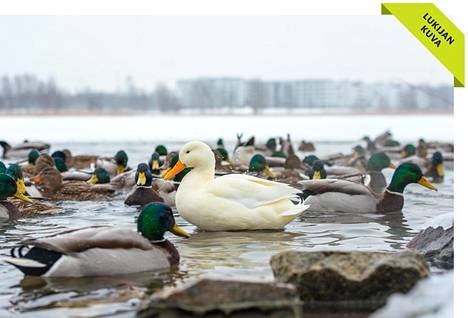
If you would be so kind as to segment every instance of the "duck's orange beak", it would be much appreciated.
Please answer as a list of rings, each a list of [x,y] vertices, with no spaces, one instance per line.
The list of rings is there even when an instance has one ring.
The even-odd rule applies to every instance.
[[[163,178],[165,180],[169,180],[173,178],[179,173],[187,167],[179,160],[174,167],[165,174]]]

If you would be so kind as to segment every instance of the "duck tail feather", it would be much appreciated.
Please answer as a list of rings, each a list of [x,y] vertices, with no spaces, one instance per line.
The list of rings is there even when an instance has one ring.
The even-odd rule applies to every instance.
[[[4,256],[5,257],[0,257],[0,262],[10,264],[16,267],[38,268],[42,268],[47,266],[47,265],[34,260],[29,259],[25,258],[19,258]]]

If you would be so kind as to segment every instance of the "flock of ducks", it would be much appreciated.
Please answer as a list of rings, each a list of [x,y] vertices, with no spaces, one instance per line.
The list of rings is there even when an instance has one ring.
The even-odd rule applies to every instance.
[[[407,185],[414,183],[432,190],[437,190],[433,183],[444,183],[444,167],[453,164],[453,144],[427,143],[421,138],[416,145],[401,145],[388,131],[374,138],[363,137],[364,144],[355,146],[350,154],[333,154],[319,158],[314,153],[314,143],[302,141],[298,149],[305,155],[300,159],[290,138],[271,138],[263,145],[256,145],[254,136],[243,143],[241,134],[233,152],[227,150],[221,138],[213,148],[200,141],[189,142],[178,151],[169,152],[163,144],[157,146],[147,162],[139,163],[135,170],[128,166],[128,155],[122,149],[110,158],[93,155],[73,155],[69,149],[58,150],[49,155],[50,144],[26,141],[14,147],[0,140],[4,162],[0,161],[0,219],[7,222],[23,217],[39,214],[59,213],[61,209],[54,201],[76,201],[109,199],[119,193],[125,193],[124,204],[138,207],[137,231],[109,226],[94,226],[62,232],[56,235],[23,241],[21,246],[12,249],[10,255],[0,257],[0,261],[14,266],[27,275],[42,276],[75,277],[124,274],[162,269],[178,264],[180,258],[176,247],[164,237],[166,231],[187,238],[191,236],[175,223],[172,207],[176,208],[181,217],[203,231],[279,230],[304,213],[325,212],[352,212],[359,213],[400,211],[404,204],[404,191]],[[386,168],[395,170],[388,184],[382,171]],[[391,162],[398,160],[398,166]]]

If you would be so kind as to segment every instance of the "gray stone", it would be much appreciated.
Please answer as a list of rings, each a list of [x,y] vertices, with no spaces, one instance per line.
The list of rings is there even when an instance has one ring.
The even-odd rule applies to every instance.
[[[422,231],[409,242],[407,246],[408,248],[416,251],[424,255],[429,262],[434,266],[446,269],[453,269],[454,263],[454,252],[453,248],[454,234],[454,228],[453,226],[447,229],[440,226],[436,228],[429,227]]]
[[[354,311],[365,310],[373,310],[384,304],[388,296],[396,292],[406,293],[415,285],[417,281],[429,275],[429,270],[424,257],[413,252],[407,251],[395,253],[379,252],[362,252],[358,251],[346,252],[335,251],[307,252],[288,251],[274,255],[270,262],[276,280],[285,283],[290,283],[296,286],[302,300],[306,302],[307,308],[342,309]]]
[[[178,317],[233,317],[237,318],[246,317],[286,317],[297,318],[302,316],[302,304],[294,286],[281,283],[251,282],[207,279],[203,279],[182,288],[169,288],[154,294],[141,304],[136,317],[159,317],[163,318]]]

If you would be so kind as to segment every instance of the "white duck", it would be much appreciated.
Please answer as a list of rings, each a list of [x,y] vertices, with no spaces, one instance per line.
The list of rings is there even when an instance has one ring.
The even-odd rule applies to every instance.
[[[224,175],[215,179],[215,160],[214,155],[209,146],[199,141],[193,141],[183,146],[179,154],[179,161],[165,176],[166,180],[171,178],[188,166],[193,169],[183,178],[176,194],[176,206],[181,216],[202,230],[213,231],[281,229],[309,207],[301,202],[298,195],[301,191],[285,184],[266,180],[247,175],[237,174]]]

